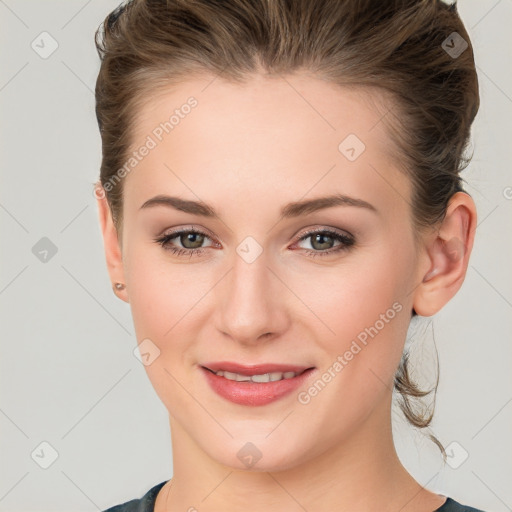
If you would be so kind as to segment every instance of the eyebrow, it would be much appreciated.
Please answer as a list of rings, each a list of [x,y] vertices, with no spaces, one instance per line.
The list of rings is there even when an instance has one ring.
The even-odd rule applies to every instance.
[[[377,209],[369,203],[361,199],[351,197],[341,194],[334,194],[334,195],[299,201],[290,203],[281,208],[281,218],[293,218],[312,213],[320,210],[337,206],[349,206],[363,208],[378,213]],[[220,219],[214,208],[210,205],[204,202],[198,201],[187,200],[174,196],[162,195],[158,195],[142,203],[141,209],[159,206],[171,207],[177,210],[192,214],[210,218]]]

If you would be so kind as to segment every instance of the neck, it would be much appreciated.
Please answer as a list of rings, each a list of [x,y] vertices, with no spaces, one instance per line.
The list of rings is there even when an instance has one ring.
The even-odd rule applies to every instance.
[[[173,512],[177,510],[191,510],[232,512],[247,509],[249,503],[251,511],[266,512],[301,511],[315,512],[327,510],[368,511],[379,510],[383,512],[432,512],[444,502],[445,498],[422,488],[405,469],[398,458],[393,442],[390,411],[390,401],[381,405],[381,410],[374,410],[367,419],[331,449],[308,458],[288,469],[277,471],[240,470],[226,466],[209,457],[194,441],[174,418],[170,416],[172,438],[174,477],[159,494],[155,508],[156,512]]]

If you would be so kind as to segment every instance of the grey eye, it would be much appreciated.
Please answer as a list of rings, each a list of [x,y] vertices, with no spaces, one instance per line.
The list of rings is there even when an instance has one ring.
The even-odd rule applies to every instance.
[[[188,233],[183,233],[179,235],[180,242],[184,248],[193,249],[200,248],[204,242],[205,236],[201,234],[193,232],[186,232]]]

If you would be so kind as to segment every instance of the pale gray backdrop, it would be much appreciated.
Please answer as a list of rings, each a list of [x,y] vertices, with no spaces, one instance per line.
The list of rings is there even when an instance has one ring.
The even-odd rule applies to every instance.
[[[118,4],[118,0],[0,0],[1,46],[0,84],[2,185],[0,190],[1,254],[0,295],[1,316],[0,511],[96,511],[143,494],[155,484],[172,476],[172,457],[167,413],[148,381],[142,364],[132,355],[136,342],[128,305],[114,297],[107,274],[92,188],[100,166],[100,139],[95,119],[93,90],[99,66],[92,35],[107,13]],[[441,376],[433,431],[448,449],[450,462],[444,469],[435,447],[395,417],[398,455],[421,484],[471,505],[498,512],[512,510],[512,345],[510,336],[512,325],[512,176],[510,172],[512,95],[511,54],[512,0],[461,0],[458,7],[474,43],[481,90],[481,107],[473,132],[474,160],[465,173],[479,212],[479,228],[466,282],[456,298],[428,325],[422,342],[426,349],[436,344],[440,358]]]

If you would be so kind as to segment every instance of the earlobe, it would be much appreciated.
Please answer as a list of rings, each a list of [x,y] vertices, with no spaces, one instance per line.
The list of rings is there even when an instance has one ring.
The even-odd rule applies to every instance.
[[[465,277],[473,244],[476,225],[476,208],[473,201],[469,195],[463,192],[458,192],[451,197],[445,217],[436,233],[429,240],[425,249],[429,266],[422,276],[420,285],[415,289],[413,307],[417,314],[423,316],[431,316],[440,310],[459,290]]]
[[[122,288],[116,286],[116,283],[126,283],[123,268],[122,252],[118,236],[117,230],[112,219],[111,211],[103,190],[100,183],[95,185],[100,227],[103,238],[107,268],[115,295],[129,303],[126,286]]]

